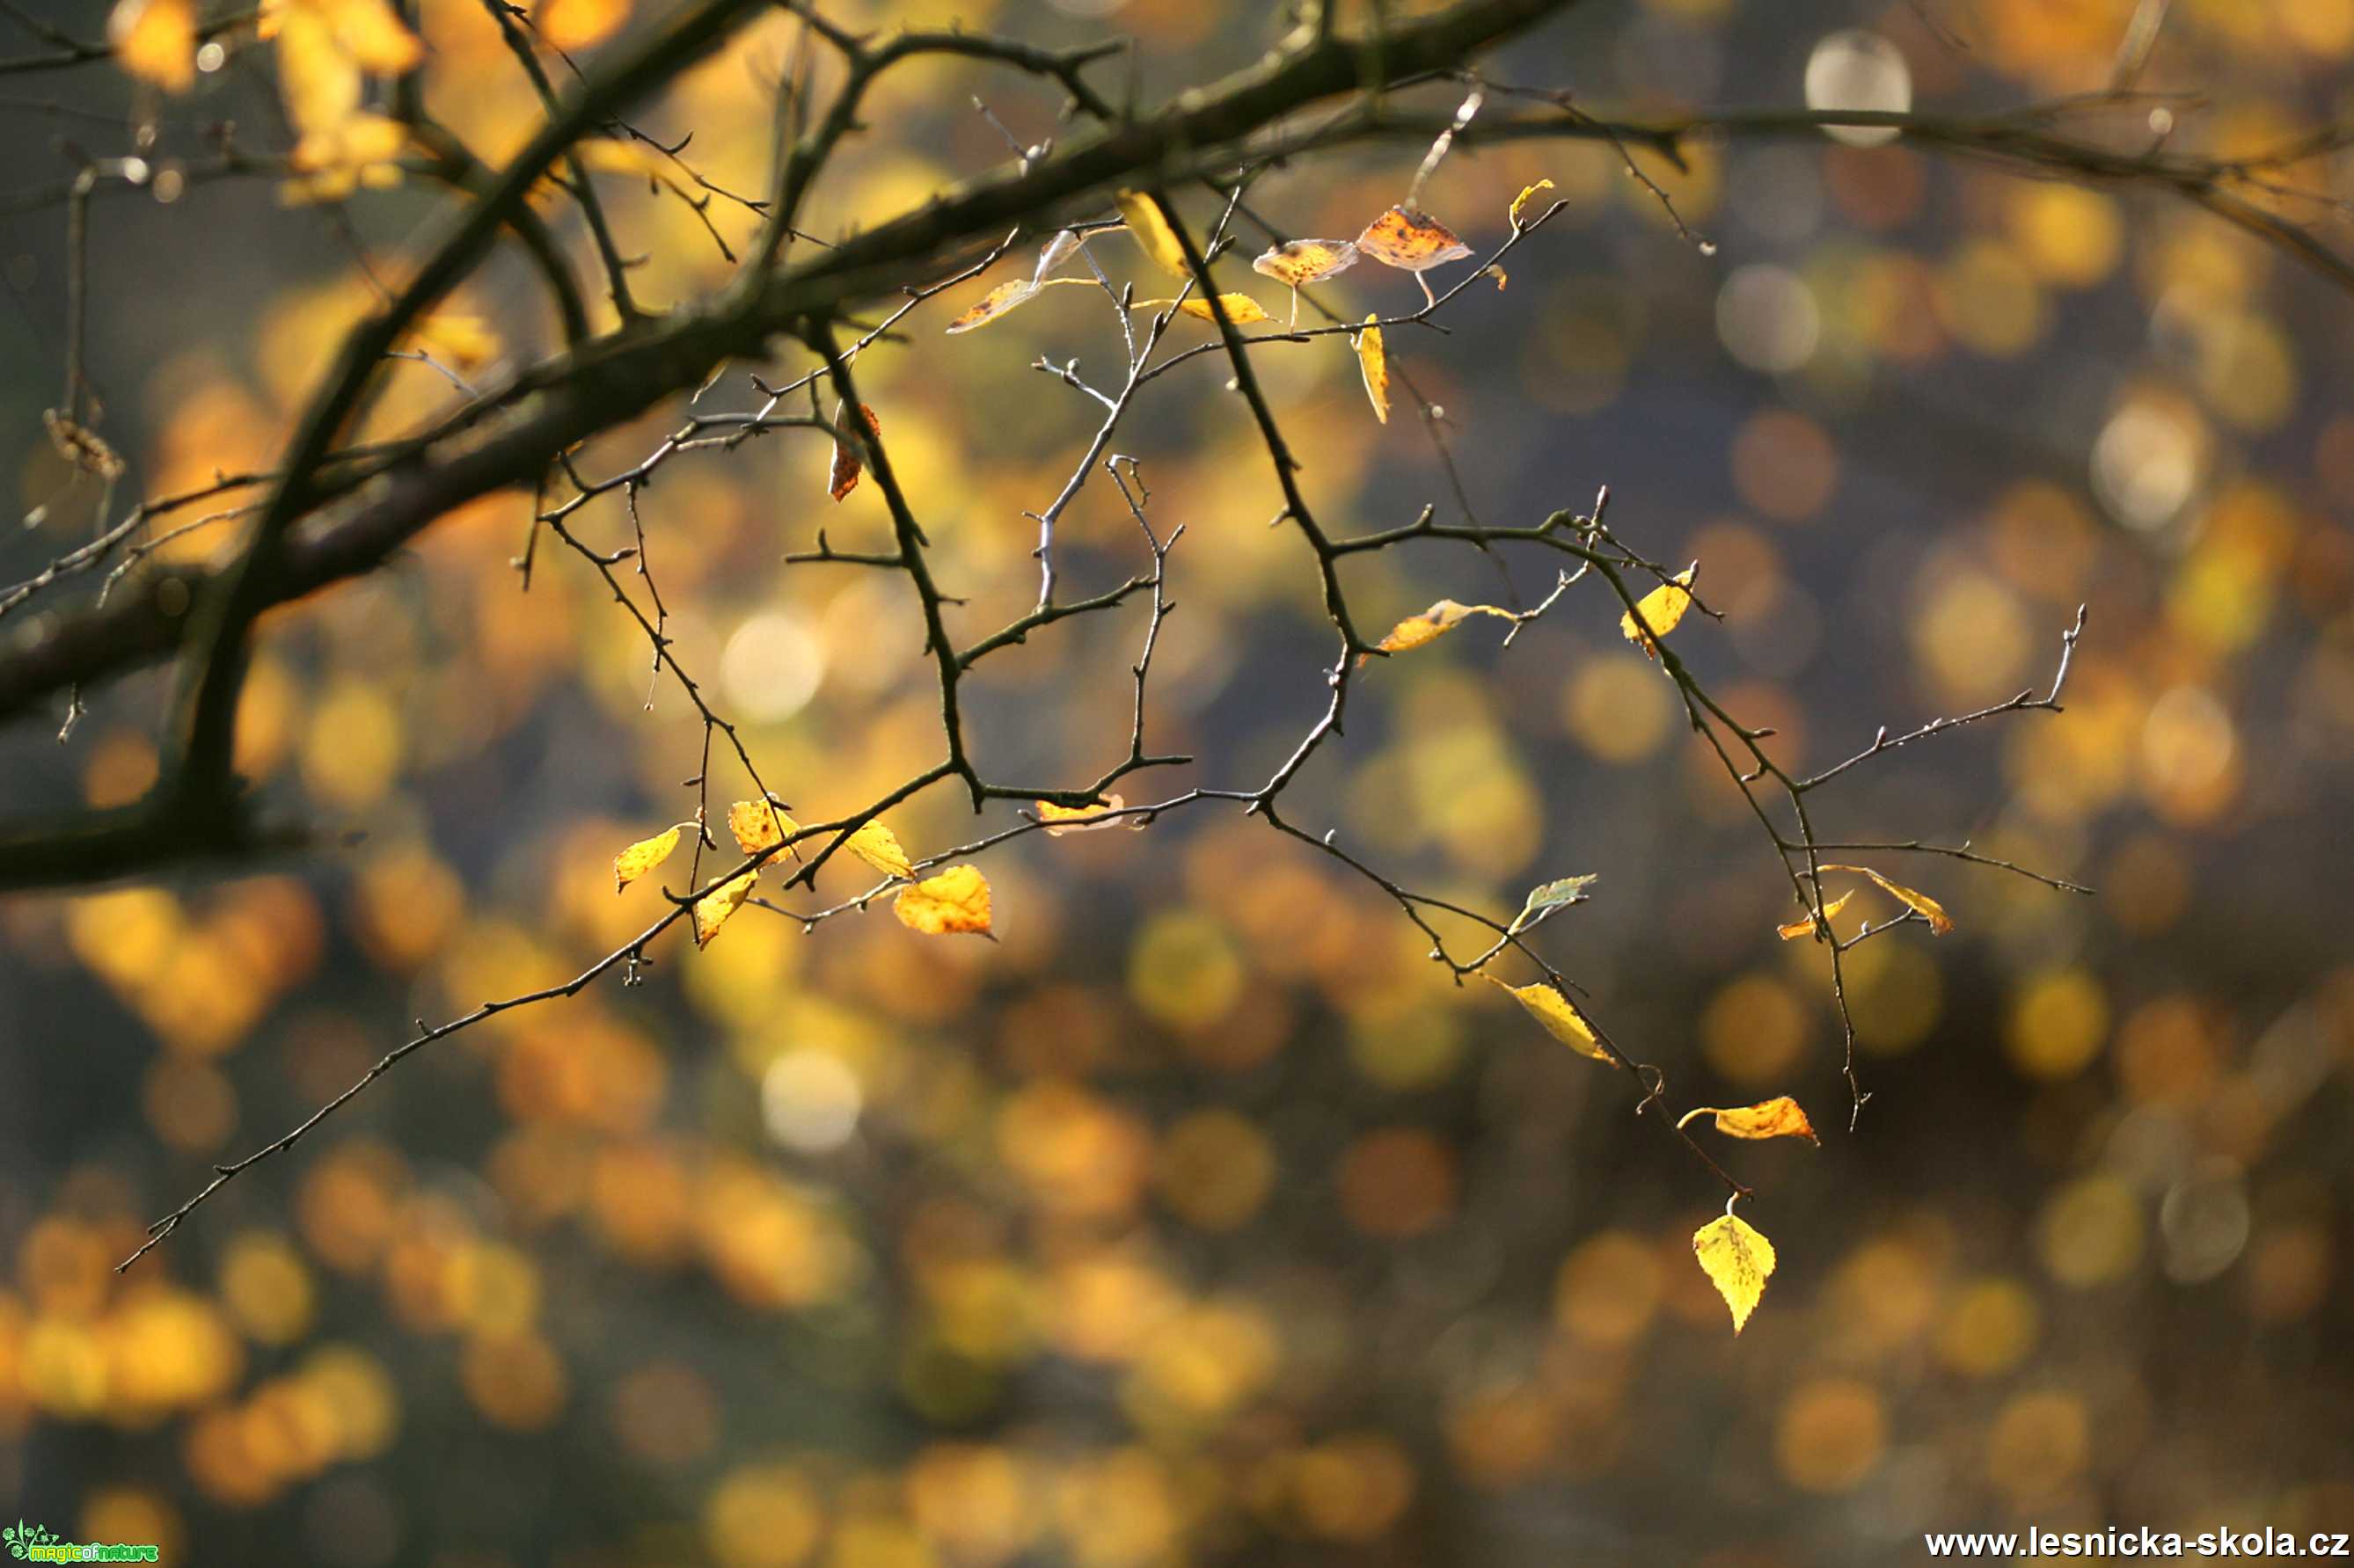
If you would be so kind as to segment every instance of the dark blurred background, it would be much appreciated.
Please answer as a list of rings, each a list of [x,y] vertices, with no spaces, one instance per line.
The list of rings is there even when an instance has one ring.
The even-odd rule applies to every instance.
[[[1450,306],[1450,334],[1394,329],[1392,364],[1439,408],[1458,498],[1411,398],[1372,418],[1343,339],[1257,356],[1313,501],[1336,531],[1394,526],[1425,503],[1524,525],[1608,485],[1614,527],[1665,561],[1700,563],[1721,624],[1692,618],[1677,646],[1731,709],[1812,770],[1899,729],[2047,683],[2079,603],[2090,607],[2061,715],[2032,713],[1911,747],[1815,799],[1824,838],[1969,842],[2098,894],[1932,857],[1874,862],[1948,909],[1850,956],[1861,1075],[1873,1095],[1851,1134],[1826,964],[1815,943],[1776,941],[1787,879],[1597,584],[1500,649],[1490,620],[1370,670],[1289,818],[1416,886],[1500,913],[1534,883],[1598,873],[1540,942],[1681,1108],[1797,1095],[1825,1134],[1709,1145],[1757,1190],[1779,1271],[1737,1340],[1689,1236],[1720,1205],[1625,1080],[1546,1038],[1491,987],[1458,990],[1373,887],[1221,806],[987,855],[1000,944],[917,937],[879,906],[812,932],[748,909],[696,954],[674,937],[644,985],[611,980],[420,1052],[294,1150],[243,1179],[118,1277],[148,1221],[405,1039],[414,1021],[565,979],[642,927],[659,894],[608,881],[613,853],[690,812],[701,726],[576,556],[544,554],[527,595],[508,568],[527,507],[507,495],[446,520],[390,570],[271,619],[241,720],[241,765],[328,829],[321,853],[225,874],[0,903],[0,1509],[74,1540],[159,1542],[168,1563],[956,1564],[1912,1561],[1929,1529],[2354,1529],[2347,1328],[2354,840],[2354,299],[2277,253],[2157,195],[2029,179],[1822,135],[1702,143],[1685,171],[1647,166],[1713,255],[1681,238],[1616,154],[1474,137],[1438,168],[1424,202],[1484,256],[1516,191],[1541,176],[1571,208]],[[6,83],[1,430],[22,513],[0,538],[0,581],[14,582],[96,525],[94,485],[75,483],[41,433],[62,377],[63,211],[53,195],[82,156],[137,152],[185,177],[93,204],[90,373],[132,471],[114,498],[265,464],[345,327],[445,198],[421,183],[289,207],[270,177],[200,178],[225,120],[239,147],[280,150],[269,49],[236,36],[193,95],[143,101],[106,65]],[[679,459],[643,498],[681,657],[744,722],[764,776],[816,821],[862,805],[936,757],[938,694],[897,579],[786,565],[818,527],[851,549],[884,537],[874,486],[824,496],[826,450],[806,431]],[[1596,111],[1856,101],[1945,112],[2093,90],[2107,82],[2130,0],[1600,0],[1501,52],[1498,80],[1572,90]],[[1161,378],[1117,448],[1140,458],[1178,605],[1157,652],[1147,740],[1194,766],[1126,781],[1131,802],[1195,784],[1254,787],[1320,713],[1331,630],[1245,410],[1214,355]],[[1121,350],[1101,300],[1060,290],[970,337],[938,328],[998,274],[914,314],[861,385],[975,631],[1035,591],[1024,516],[1053,499],[1098,411],[1031,362],[1110,376]],[[2344,112],[2354,0],[2178,0],[2140,82],[2166,98],[2176,145],[2228,155]],[[1125,750],[1140,613],[1061,625],[979,669],[971,732],[993,776],[1089,779]],[[808,220],[820,234],[881,221],[934,189],[1002,164],[973,94],[1021,137],[1051,134],[1055,101],[962,65],[892,77]],[[1257,58],[1279,29],[1270,8],[1199,0],[872,6],[1045,41],[1136,38],[1149,101]],[[93,694],[64,746],[32,723],[0,740],[11,810],[133,799],[153,776],[164,676]],[[642,118],[713,179],[756,191],[790,26],[781,15]],[[427,102],[491,159],[520,144],[536,106],[480,6],[427,3]],[[1257,213],[1291,232],[1349,236],[1400,196],[1422,145],[1358,147],[1267,173]],[[1534,603],[1551,560],[1429,546],[1361,559],[1349,579],[1379,627],[1439,599]],[[698,218],[638,182],[610,182],[624,246],[659,305],[714,286],[727,270]],[[453,308],[482,326],[466,375],[554,344],[529,273],[492,266]],[[1144,564],[1134,524],[1099,475],[1064,529],[1067,591],[1100,591]],[[891,814],[920,855],[1015,822],[943,789]],[[1367,263],[1322,288],[1350,319],[1413,308],[1412,280]],[[425,365],[393,366],[376,429],[419,420],[456,395]],[[2346,244],[2329,160],[2283,214]],[[637,461],[679,413],[597,442],[581,460],[605,474]],[[2084,132],[2131,147],[2150,134],[2137,101]],[[585,537],[629,539],[617,499],[582,514]],[[222,523],[164,547],[200,559],[235,538]],[[1443,114],[1459,84],[1416,89],[1399,107]]]

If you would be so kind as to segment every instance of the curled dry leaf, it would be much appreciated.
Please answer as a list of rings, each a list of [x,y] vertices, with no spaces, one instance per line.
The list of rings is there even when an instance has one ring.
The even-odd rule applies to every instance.
[[[630,0],[538,0],[532,11],[533,26],[551,48],[565,51],[588,48],[613,36],[628,19],[631,9]]]
[[[1356,335],[1355,346],[1367,394],[1380,422],[1386,424],[1389,408],[1389,380],[1384,345],[1376,313],[1368,315],[1365,325]]]
[[[1096,832],[1112,828],[1140,830],[1148,824],[1143,817],[1121,817],[1109,815],[1125,810],[1124,798],[1118,794],[1105,795],[1102,805],[1075,808],[1059,806],[1043,800],[1035,802],[1035,812],[1049,836],[1055,837],[1076,832]]]
[[[56,408],[44,411],[44,425],[55,450],[78,471],[109,479],[119,478],[125,471],[125,462],[101,437]]]
[[[1766,1237],[1739,1218],[1729,1213],[1703,1226],[1693,1234],[1693,1245],[1697,1260],[1730,1308],[1737,1336],[1758,1303],[1767,1280],[1776,1267],[1775,1251]]]
[[[893,832],[878,821],[869,821],[850,836],[845,848],[874,868],[891,877],[909,879],[914,875],[912,864]]]
[[[1938,902],[1925,895],[1893,881],[1876,871],[1865,866],[1826,863],[1819,868],[1824,872],[1849,872],[1864,875],[1925,918],[1934,934],[1940,936],[1950,933],[1954,928],[1954,923]]]
[[[665,861],[676,847],[681,836],[681,827],[674,825],[664,832],[631,844],[614,857],[613,865],[617,893]]]
[[[967,864],[949,867],[938,874],[903,888],[894,902],[894,913],[903,925],[924,934],[965,934],[990,935],[991,916],[991,888],[979,868]]]
[[[1442,264],[1471,255],[1471,250],[1450,230],[1426,213],[1404,207],[1392,207],[1367,227],[1355,242],[1359,251],[1392,267],[1418,273]]]
[[[135,79],[175,93],[186,91],[194,83],[196,36],[194,0],[119,0],[108,18],[107,35],[122,68]]]
[[[1613,1059],[1571,1001],[1552,984],[1541,982],[1516,988],[1489,974],[1489,980],[1515,998],[1552,1035],[1581,1054],[1598,1061],[1608,1062]]]
[[[829,476],[829,495],[838,504],[858,485],[863,471],[863,461],[855,445],[837,433]],[[872,408],[862,403],[859,411],[870,434],[879,437],[879,418]],[[837,425],[843,422],[838,414]]]
[[[1817,917],[1811,914],[1801,918],[1777,927],[1777,935],[1785,941],[1798,939],[1811,935],[1816,928]],[[1824,906],[1821,913],[1821,920],[1827,925],[1829,919],[1839,914],[1854,895],[1854,889],[1850,891]]]
[[[757,868],[726,882],[696,902],[694,907],[695,935],[698,948],[705,946],[751,894],[757,881]]]
[[[1686,1113],[1678,1122],[1679,1128],[1702,1116],[1712,1116],[1718,1130],[1730,1136],[1749,1139],[1762,1139],[1783,1137],[1801,1137],[1819,1147],[1820,1141],[1796,1099],[1785,1096],[1747,1107],[1728,1108],[1699,1107]]]
[[[1192,274],[1182,246],[1169,217],[1158,201],[1149,194],[1131,190],[1119,193],[1115,202],[1128,228],[1152,261],[1179,278],[1190,278]]]
[[[1622,615],[1620,627],[1623,637],[1643,648],[1648,656],[1658,657],[1653,636],[1665,636],[1680,622],[1694,600],[1689,588],[1696,576],[1696,562],[1670,580],[1657,587],[1638,601],[1634,610]]]
[[[1355,243],[1343,239],[1302,238],[1274,247],[1253,260],[1254,270],[1295,289],[1329,279],[1356,264],[1360,252]]]
[[[1508,213],[1508,220],[1515,229],[1520,228],[1522,212],[1529,202],[1541,191],[1553,188],[1553,183],[1548,176],[1524,187],[1511,202]]]
[[[771,848],[781,842],[785,832],[799,832],[799,825],[769,802],[758,800],[738,800],[730,806],[727,816],[727,825],[741,852],[748,855]]]
[[[1394,653],[1420,648],[1442,636],[1470,615],[1485,614],[1511,620],[1515,619],[1511,612],[1490,605],[1464,605],[1444,598],[1421,613],[1400,621],[1376,644],[1379,651]],[[1361,654],[1358,664],[1362,665],[1368,656]]]
[[[1251,324],[1270,319],[1263,308],[1248,296],[1237,293],[1224,293],[1217,296],[1229,321],[1237,325]],[[1207,322],[1215,322],[1215,313],[1208,301],[1200,297],[1182,300],[1163,299],[1135,302],[1133,309],[1161,312],[1173,306],[1184,314]]]

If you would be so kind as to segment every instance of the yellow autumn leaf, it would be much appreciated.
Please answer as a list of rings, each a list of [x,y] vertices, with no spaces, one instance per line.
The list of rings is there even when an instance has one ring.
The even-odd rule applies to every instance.
[[[1482,275],[1490,276],[1494,279],[1498,291],[1502,292],[1508,286],[1508,273],[1500,265],[1492,263],[1482,270]]]
[[[187,90],[194,83],[196,36],[194,0],[118,0],[108,18],[108,37],[123,69],[133,78],[175,93]]]
[[[1542,982],[1516,988],[1489,974],[1489,980],[1515,998],[1553,1037],[1584,1054],[1598,1061],[1612,1062],[1614,1057],[1599,1043],[1592,1030],[1569,999],[1552,984]]]
[[[1804,917],[1777,927],[1777,935],[1785,941],[1804,938],[1814,932],[1817,917],[1810,914]],[[1854,889],[1848,892],[1823,907],[1821,918],[1826,922],[1840,913],[1854,895]]]
[[[1237,325],[1250,324],[1270,319],[1263,308],[1249,296],[1237,293],[1225,293],[1218,296],[1229,321]],[[1215,314],[1207,299],[1189,298],[1181,302],[1170,299],[1137,302],[1132,308],[1151,311],[1164,310],[1173,305],[1184,314],[1207,322],[1214,322]]]
[[[1380,422],[1386,424],[1389,409],[1388,386],[1389,382],[1384,344],[1380,328],[1373,323],[1378,321],[1378,313],[1367,315],[1365,326],[1356,334],[1356,348],[1366,392]]]
[[[1168,217],[1157,200],[1145,192],[1122,191],[1116,196],[1116,204],[1129,229],[1152,261],[1181,279],[1193,276],[1182,244]]]
[[[1147,825],[1144,817],[1121,817],[1110,815],[1125,809],[1124,798],[1118,794],[1105,795],[1102,805],[1074,808],[1060,806],[1042,800],[1035,802],[1035,813],[1049,836],[1057,837],[1075,832],[1096,832],[1109,828],[1140,829]]]
[[[569,155],[588,170],[599,173],[637,175],[650,179],[666,179],[671,174],[668,158],[659,149],[647,143],[608,137],[588,137],[573,143]]]
[[[1549,178],[1542,178],[1535,183],[1524,187],[1511,202],[1508,213],[1508,220],[1514,228],[1520,228],[1522,214],[1528,203],[1541,191],[1553,188],[1553,182]]]
[[[662,834],[633,843],[614,857],[613,865],[617,893],[663,862],[675,849],[681,835],[681,827],[674,825]]]
[[[631,9],[629,0],[538,0],[532,12],[532,24],[549,46],[559,50],[581,50],[601,42],[619,30],[628,19]]]
[[[439,359],[461,371],[472,370],[496,357],[502,346],[498,334],[483,317],[468,313],[436,311],[420,319],[409,335],[411,345],[421,344]]]
[[[1766,1237],[1739,1218],[1729,1213],[1703,1226],[1693,1234],[1693,1245],[1697,1260],[1731,1310],[1736,1335],[1740,1332],[1761,1298],[1766,1281],[1776,1267],[1775,1251]]]
[[[362,73],[404,74],[423,59],[422,43],[404,26],[387,0],[274,0],[261,8],[257,28],[258,37],[275,40],[281,94],[292,125],[305,138],[332,132],[356,111],[362,99]]]
[[[423,61],[423,43],[404,26],[391,0],[291,0],[296,5],[306,5],[326,16],[340,47],[365,70],[381,74],[402,74]]]
[[[290,4],[270,8],[263,15],[276,20],[274,37],[280,92],[290,122],[302,137],[328,135],[359,108],[363,89],[362,71],[356,60],[339,45],[331,21],[323,12],[308,5]]]
[[[1702,1116],[1712,1116],[1718,1130],[1731,1136],[1751,1140],[1785,1137],[1800,1137],[1819,1146],[1820,1141],[1796,1099],[1785,1096],[1747,1107],[1728,1108],[1695,1107],[1678,1120],[1679,1128]]]
[[[1696,562],[1669,581],[1661,584],[1638,601],[1634,610],[1622,615],[1620,625],[1622,636],[1644,649],[1648,655],[1657,657],[1653,636],[1665,636],[1679,623],[1693,601],[1690,588],[1697,573]]]
[[[978,868],[969,864],[953,866],[902,889],[894,902],[894,913],[903,925],[924,934],[990,934],[991,912],[990,885]]]
[[[694,910],[695,941],[699,948],[705,946],[750,895],[757,881],[757,867],[724,884],[696,902]]]
[[[889,876],[912,879],[913,866],[893,832],[878,821],[869,821],[850,836],[845,847],[871,866]]]
[[[1424,611],[1398,622],[1377,645],[1379,651],[1392,653],[1415,650],[1438,639],[1472,614],[1485,614],[1511,620],[1515,619],[1511,612],[1490,605],[1465,605],[1443,598]],[[1367,657],[1361,654],[1358,663],[1363,664]]]
[[[1451,231],[1424,211],[1394,206],[1372,222],[1355,241],[1360,251],[1389,266],[1417,273],[1451,260],[1470,256],[1471,250]]]
[[[1254,270],[1295,289],[1331,278],[1352,266],[1360,257],[1357,246],[1350,240],[1304,238],[1274,247],[1253,260]]]
[[[1825,863],[1819,869],[1825,872],[1848,872],[1864,875],[1925,918],[1935,935],[1949,934],[1954,928],[1954,923],[1938,902],[1925,895],[1893,881],[1878,872],[1865,866]]]
[[[408,143],[408,129],[398,122],[373,111],[355,111],[329,125],[305,134],[295,145],[290,160],[298,175],[281,185],[281,199],[289,205],[342,200],[361,187],[387,188],[401,182],[401,170],[397,160]]]
[[[799,832],[799,825],[789,816],[781,812],[770,802],[756,800],[740,800],[731,804],[727,815],[727,825],[740,850],[748,856],[779,844],[786,832]]]

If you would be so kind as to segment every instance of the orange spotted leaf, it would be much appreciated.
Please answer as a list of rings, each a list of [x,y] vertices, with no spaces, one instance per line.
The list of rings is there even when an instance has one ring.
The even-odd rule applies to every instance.
[[[1450,230],[1426,213],[1411,208],[1393,206],[1367,227],[1355,242],[1359,250],[1389,266],[1416,273],[1471,255],[1470,249]]]
[[[838,436],[833,449],[829,478],[829,494],[838,503],[858,486],[863,470],[863,461],[855,444]],[[870,434],[879,437],[879,419],[872,407],[861,403],[859,411]]]
[[[740,850],[748,855],[777,846],[787,832],[799,832],[799,825],[769,802],[758,800],[738,800],[730,806],[727,816],[727,825]]]
[[[1352,266],[1360,259],[1358,246],[1350,240],[1308,238],[1290,241],[1267,250],[1252,261],[1254,270],[1295,289],[1329,279]]]

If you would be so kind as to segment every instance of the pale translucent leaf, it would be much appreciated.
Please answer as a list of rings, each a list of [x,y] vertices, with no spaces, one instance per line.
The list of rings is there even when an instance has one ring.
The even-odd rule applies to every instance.
[[[1416,209],[1393,206],[1368,226],[1355,242],[1359,251],[1392,267],[1417,273],[1471,254],[1470,249],[1439,221]]]

